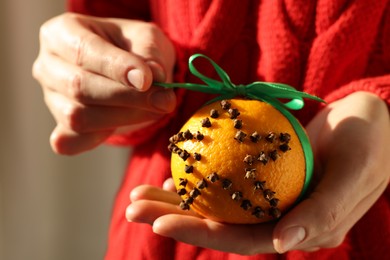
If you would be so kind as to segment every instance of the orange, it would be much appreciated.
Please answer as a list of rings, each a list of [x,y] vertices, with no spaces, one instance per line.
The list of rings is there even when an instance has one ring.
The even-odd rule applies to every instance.
[[[257,100],[234,99],[214,102],[201,108],[186,122],[178,134],[171,137],[169,148],[172,153],[171,164],[172,174],[178,194],[182,197],[181,208],[185,210],[191,209],[202,216],[219,222],[243,224],[259,223],[279,218],[287,210],[293,206],[302,191],[305,179],[305,158],[300,141],[288,119],[270,104]]]

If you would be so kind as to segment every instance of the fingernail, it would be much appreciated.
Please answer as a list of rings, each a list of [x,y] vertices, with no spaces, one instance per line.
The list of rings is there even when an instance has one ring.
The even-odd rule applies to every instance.
[[[144,76],[142,72],[140,70],[136,69],[133,69],[128,72],[127,76],[129,83],[137,89],[140,90],[143,88],[144,80]]]
[[[305,229],[303,227],[298,226],[294,227],[291,227],[287,229],[282,232],[280,238],[273,239],[275,250],[279,253],[284,253],[292,249],[301,242],[302,242],[306,235]]]
[[[162,89],[152,93],[150,97],[150,102],[153,107],[163,112],[171,112],[173,108],[174,100],[174,95],[172,91]]]

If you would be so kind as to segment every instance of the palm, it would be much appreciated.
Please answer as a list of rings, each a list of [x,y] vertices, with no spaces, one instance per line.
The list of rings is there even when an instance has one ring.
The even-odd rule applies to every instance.
[[[334,247],[340,244],[349,230],[366,211],[370,208],[386,187],[390,176],[390,166],[385,158],[388,151],[382,150],[378,151],[373,140],[379,136],[389,144],[390,128],[386,106],[376,106],[374,97],[363,94],[358,94],[334,103],[319,113],[306,128],[311,141],[316,160],[314,184],[312,192],[299,204],[276,223],[270,223],[254,225],[228,225],[201,218],[191,211],[183,211],[177,206],[180,201],[179,196],[171,190],[142,185],[133,191],[131,196],[133,203],[128,207],[127,217],[136,222],[145,222],[153,225],[153,229],[156,233],[198,246],[242,254],[249,254],[275,252],[274,245],[279,252],[287,251],[286,242],[283,238],[283,231],[290,227],[301,226],[306,230],[306,237],[293,249],[312,250],[324,247]],[[367,164],[371,159],[376,156],[377,165]],[[381,170],[376,179],[372,177],[371,172]],[[361,109],[350,110],[351,105],[358,105]],[[385,145],[383,149],[388,149],[389,145]]]

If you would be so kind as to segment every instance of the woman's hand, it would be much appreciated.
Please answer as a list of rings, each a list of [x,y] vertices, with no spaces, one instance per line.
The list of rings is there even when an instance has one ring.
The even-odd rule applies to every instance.
[[[132,222],[145,223],[152,225],[154,232],[160,235],[170,237],[179,241],[197,246],[223,251],[241,254],[250,255],[258,253],[268,253],[275,252],[272,242],[272,234],[275,223],[270,223],[258,225],[232,225],[220,223],[207,219],[201,217],[191,210],[187,211],[182,210],[179,206],[181,199],[177,194],[172,179],[168,179],[164,184],[163,189],[147,185],[143,185],[136,188],[131,192],[130,197],[131,203],[128,207],[126,213],[127,219]]]
[[[390,162],[387,157],[390,152],[390,130],[389,113],[386,104],[376,96],[365,92],[357,92],[328,106],[316,116],[308,126],[307,130],[311,140],[316,159],[316,182],[312,192],[299,204],[284,216],[276,223],[268,223],[256,225],[228,225],[201,218],[191,211],[182,211],[178,206],[180,199],[174,191],[171,179],[166,182],[163,189],[149,186],[141,186],[133,190],[130,196],[132,202],[125,213],[129,221],[147,223],[151,224],[155,233],[198,246],[247,255],[275,252],[283,253],[290,250],[300,250],[311,251],[340,245],[347,233],[353,226],[370,208],[380,196],[388,185],[390,176]]]
[[[33,67],[33,75],[38,80],[42,87],[46,103],[58,124],[51,135],[51,144],[54,151],[63,154],[76,154],[96,147],[119,128],[127,127],[129,131],[138,129],[154,122],[173,110],[176,104],[176,99],[173,91],[151,86],[153,81],[171,81],[175,59],[174,49],[171,43],[161,30],[153,24],[139,21],[118,19],[100,18],[67,13],[49,20],[40,29],[40,53]]]
[[[317,163],[317,175],[318,183],[309,197],[298,205],[278,223],[274,231],[274,244],[277,251],[284,252],[292,249],[313,250],[338,246],[342,243],[347,233],[356,223],[371,207],[385,190],[389,183],[390,173],[390,129],[389,112],[385,103],[375,95],[364,92],[357,92],[331,104],[318,114],[307,127]]]

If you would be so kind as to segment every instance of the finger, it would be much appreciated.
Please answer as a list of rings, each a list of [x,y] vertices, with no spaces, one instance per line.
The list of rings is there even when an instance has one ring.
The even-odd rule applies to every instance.
[[[162,31],[155,24],[151,23],[152,24],[140,24],[131,28],[126,28],[123,30],[126,38],[133,39],[138,39],[131,42],[131,51],[144,59],[152,70],[154,80],[163,82],[170,79],[168,76],[172,74],[175,58],[174,48]]]
[[[151,69],[154,81],[160,82],[164,82],[167,81],[167,75],[168,75],[172,72],[167,72],[166,73],[167,69],[164,69],[164,67],[158,63],[152,60],[149,60],[145,62],[149,67]]]
[[[166,191],[154,186],[148,185],[142,185],[133,189],[130,194],[130,200],[133,202],[140,200],[148,200],[159,201],[169,203],[175,205],[179,205],[181,198],[176,192]]]
[[[172,238],[179,241],[197,246],[209,248],[217,250],[247,255],[251,255],[259,253],[268,253],[275,252],[272,243],[272,232],[273,226],[268,224],[262,225],[231,225],[215,222],[207,219],[203,219],[191,216],[187,216],[170,214],[171,215],[164,215],[155,220],[153,224],[153,231],[160,235]]]
[[[157,87],[152,87],[148,92],[141,92],[135,91],[118,82],[94,73],[89,72],[66,62],[53,55],[47,55],[41,58],[48,62],[39,62],[35,68],[35,75],[45,87],[55,92],[61,93],[65,95],[69,98],[85,105],[113,106],[137,108],[153,112],[167,113],[172,112],[176,105],[176,98],[172,89],[164,89]]]
[[[127,207],[126,212],[126,216],[127,220],[131,222],[135,222],[151,224],[158,218],[165,215],[169,214],[184,215],[189,215],[196,216],[192,211],[186,211],[182,210],[176,205],[164,202],[159,201],[147,200],[137,200],[132,203]]]
[[[356,206],[350,213],[347,218],[342,221],[332,230],[328,232],[316,237],[312,239],[307,240],[293,249],[303,250],[308,251],[312,247],[331,248],[339,246],[344,240],[347,233],[369,209],[371,205],[373,205],[387,187],[387,181],[383,182],[376,188],[367,196],[359,202]]]
[[[320,236],[333,231],[352,210],[355,205],[351,206],[351,203],[346,201],[347,195],[334,189],[330,188],[327,192],[319,192],[318,190],[312,193],[309,198],[303,201],[294,208],[285,216],[280,220],[275,229],[273,241],[275,248],[279,253],[283,253],[298,247],[307,241],[313,240]]]
[[[53,131],[50,137],[50,143],[52,148],[56,153],[64,155],[73,155],[81,153],[92,149],[96,147],[106,140],[112,133],[112,131],[107,131],[97,132],[86,134],[80,134],[72,131],[60,125],[58,125]]]
[[[99,74],[128,86],[131,86],[140,91],[146,91],[150,86],[153,79],[151,70],[144,60],[128,51],[116,46],[114,43],[119,42],[125,42],[120,32],[120,28],[111,23],[103,23],[98,20],[75,14],[68,14],[62,16],[56,20],[43,26],[40,36],[42,44],[48,51],[75,65],[79,66],[84,69]],[[62,29],[60,34],[58,29],[59,23]],[[99,27],[99,31],[94,29]],[[111,42],[108,40],[114,38]]]
[[[173,178],[169,178],[165,180],[163,184],[163,190],[172,191],[170,192],[175,192],[176,190],[175,184],[174,183]]]
[[[383,175],[384,155],[389,154],[383,149],[389,146],[375,146],[375,140],[387,140],[384,125],[376,105],[372,106],[372,99],[354,100],[357,96],[351,95],[346,99],[333,103],[333,109],[328,109],[317,115],[317,121],[313,123],[314,127],[309,132],[316,142],[312,143],[318,147],[318,154],[324,163],[324,176],[310,197],[302,202],[281,219],[274,231],[274,240],[275,248],[281,253],[291,249],[303,249],[313,247],[334,247],[340,244],[348,231],[373,204],[388,184],[388,179]],[[355,103],[361,104],[354,110],[348,109]],[[388,113],[384,118],[388,121]],[[370,105],[363,106],[367,101]],[[360,96],[364,94],[356,94]]]
[[[338,176],[341,184],[337,185],[331,183],[327,183],[331,174],[328,173],[323,180],[309,198],[303,201],[289,212],[286,216],[281,219],[275,228],[273,241],[275,248],[279,253],[283,253],[292,249],[304,249],[307,247],[336,247],[342,242],[346,234],[349,230],[363,215],[370,207],[385,189],[387,182],[381,183],[380,187],[374,187],[370,193],[360,192],[358,197],[350,195],[350,188],[346,189],[343,180],[344,177]],[[344,175],[348,174],[343,171]]]
[[[143,110],[129,108],[113,107],[91,106],[87,106],[73,101],[57,93],[49,91],[45,93],[45,100],[50,110],[57,122],[77,133],[89,133],[99,131],[111,130],[122,126],[142,124],[149,122],[154,122],[164,115],[160,113],[155,113]]]
[[[313,247],[305,249],[302,251],[309,252],[313,252],[317,251],[321,249],[320,247]]]
[[[372,190],[376,189],[380,181],[380,176],[373,178],[373,173],[381,173],[380,169],[375,165],[369,162],[375,161],[372,150],[368,147],[366,143],[358,141],[360,137],[371,138],[367,135],[362,134],[366,128],[365,123],[352,117],[347,120],[333,129],[331,133],[326,133],[334,138],[321,146],[328,147],[328,153],[325,157],[326,166],[323,178],[308,199],[303,201],[279,222],[275,229],[274,236],[274,240],[275,248],[281,253],[300,246],[306,241],[312,241],[321,236],[326,238],[333,237],[334,242],[326,244],[336,245],[341,242],[347,230],[343,229],[338,229],[346,219],[350,219],[351,213],[357,206],[363,200],[368,196]],[[366,210],[371,206],[365,205]],[[351,224],[345,226],[351,227]],[[354,132],[354,129],[359,129]]]

